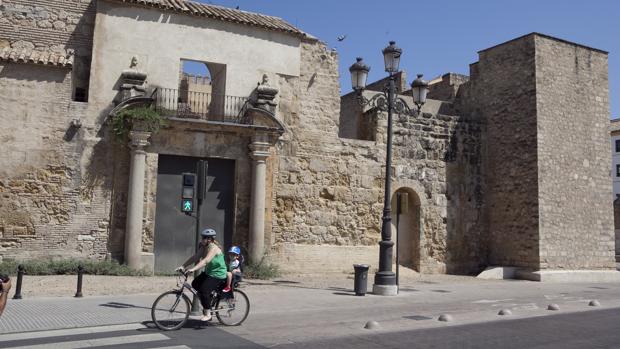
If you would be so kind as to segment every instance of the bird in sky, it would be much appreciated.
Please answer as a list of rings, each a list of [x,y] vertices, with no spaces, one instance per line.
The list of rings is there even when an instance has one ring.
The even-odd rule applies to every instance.
[[[339,42],[343,41],[346,37],[348,35],[341,35],[337,37],[337,39]]]

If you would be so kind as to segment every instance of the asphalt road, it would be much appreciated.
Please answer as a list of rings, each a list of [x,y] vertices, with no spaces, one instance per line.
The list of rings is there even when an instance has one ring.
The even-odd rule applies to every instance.
[[[321,340],[321,323],[315,328],[308,328],[309,332],[316,333],[315,339],[311,341],[282,343],[274,346],[278,348],[466,348],[559,348],[563,349],[582,348],[620,348],[620,308],[517,319],[504,319],[491,322],[465,325],[453,325],[449,323],[440,328],[422,329],[408,331],[390,332],[379,330],[370,330],[365,334]],[[81,329],[65,330],[54,332],[24,334],[16,340],[6,340],[0,343],[0,348],[33,349],[99,347],[122,349],[144,349],[158,348],[162,349],[213,348],[264,348],[251,341],[251,332],[242,337],[228,332],[226,327],[210,325],[205,327],[201,322],[193,320],[189,322],[182,330],[170,332],[162,332],[145,323],[145,328],[112,328],[94,333],[80,333]]]
[[[374,333],[366,335],[335,339],[324,341],[319,339],[315,341],[277,346],[281,348],[426,348],[550,348],[564,349],[583,348],[620,348],[620,308],[604,310],[510,320],[502,320],[491,322],[456,326],[448,325],[442,328],[425,329],[390,333]]]

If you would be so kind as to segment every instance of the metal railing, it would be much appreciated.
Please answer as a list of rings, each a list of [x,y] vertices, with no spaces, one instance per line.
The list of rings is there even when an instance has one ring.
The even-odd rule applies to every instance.
[[[220,94],[200,92],[163,88],[158,88],[154,93],[155,107],[163,116],[192,119],[227,122],[232,123],[242,123],[242,118],[243,112],[247,105],[248,97],[229,96]]]

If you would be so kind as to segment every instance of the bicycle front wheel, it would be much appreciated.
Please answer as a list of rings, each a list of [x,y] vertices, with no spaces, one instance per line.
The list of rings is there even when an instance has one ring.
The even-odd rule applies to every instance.
[[[243,292],[235,289],[233,292],[233,296],[228,298],[222,294],[219,295],[215,308],[215,313],[217,318],[223,325],[232,326],[240,325],[248,316],[250,308],[250,303],[247,295]]]
[[[158,297],[153,304],[151,311],[152,319],[155,325],[160,329],[165,331],[176,330],[182,327],[187,320],[191,310],[190,302],[186,295],[178,291],[168,291]]]

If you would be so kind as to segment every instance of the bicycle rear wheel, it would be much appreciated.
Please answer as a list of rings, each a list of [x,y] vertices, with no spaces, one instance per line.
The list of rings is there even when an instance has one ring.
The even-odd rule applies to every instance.
[[[250,303],[247,295],[243,292],[235,289],[233,292],[233,297],[227,298],[221,294],[219,296],[215,308],[214,308],[217,319],[224,325],[229,326],[233,326],[240,325],[248,316],[250,308]]]
[[[178,291],[168,291],[159,296],[154,302],[151,310],[152,320],[159,329],[166,331],[179,329],[184,325],[187,320],[191,310],[190,302],[186,295]]]

